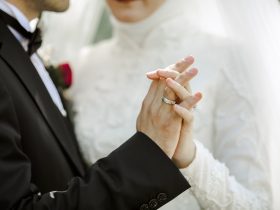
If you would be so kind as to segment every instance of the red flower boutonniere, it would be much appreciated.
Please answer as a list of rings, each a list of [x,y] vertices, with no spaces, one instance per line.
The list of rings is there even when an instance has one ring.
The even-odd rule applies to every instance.
[[[73,82],[73,73],[71,67],[69,63],[64,63],[57,66],[50,65],[46,67],[47,70],[56,87],[59,89],[65,90],[71,87],[71,86]]]
[[[58,65],[54,65],[51,60],[55,60],[56,56],[54,54],[54,49],[51,45],[47,45],[37,51],[39,54],[50,76],[58,90],[66,90],[71,87],[71,86],[73,82],[73,73],[70,64],[66,62]]]
[[[70,64],[66,63],[59,65],[58,67],[60,70],[63,76],[64,84],[65,87],[67,88],[71,87],[73,80],[73,75],[72,70]]]

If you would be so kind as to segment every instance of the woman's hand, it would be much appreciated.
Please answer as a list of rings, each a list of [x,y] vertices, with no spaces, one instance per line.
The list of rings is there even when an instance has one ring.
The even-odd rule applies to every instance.
[[[195,156],[195,149],[196,151],[195,145],[193,141],[193,113],[192,111],[196,104],[202,99],[202,93],[196,93],[193,97],[190,92],[180,85],[176,83],[171,79],[167,79],[167,84],[170,89],[175,92],[181,101],[179,104],[174,104],[174,110],[183,120],[178,144],[172,159],[175,165],[179,168],[185,168],[190,165],[193,160]]]

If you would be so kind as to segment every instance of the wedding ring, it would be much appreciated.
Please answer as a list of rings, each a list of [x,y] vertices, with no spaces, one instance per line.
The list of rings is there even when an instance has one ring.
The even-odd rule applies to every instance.
[[[176,101],[170,100],[163,96],[162,98],[162,102],[169,105],[175,105],[176,103]]]

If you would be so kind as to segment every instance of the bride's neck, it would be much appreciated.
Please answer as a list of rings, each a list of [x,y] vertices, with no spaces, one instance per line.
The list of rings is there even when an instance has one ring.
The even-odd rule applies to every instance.
[[[155,13],[144,20],[139,22],[133,23],[125,23],[118,20],[116,18],[112,16],[111,19],[113,26],[115,34],[115,35],[120,36],[124,36],[135,43],[135,44],[140,45],[143,43],[150,33],[157,29],[161,24],[167,21],[171,18],[178,15],[180,13],[176,8],[180,9],[180,6],[174,6],[174,2],[168,1],[166,1]]]

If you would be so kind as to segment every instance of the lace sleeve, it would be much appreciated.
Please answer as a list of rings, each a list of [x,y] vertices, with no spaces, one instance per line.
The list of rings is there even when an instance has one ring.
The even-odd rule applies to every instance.
[[[182,171],[185,176],[192,186],[192,191],[203,208],[216,210],[219,209],[241,209],[247,210],[251,209],[258,210],[270,209],[270,186],[268,176],[268,161],[265,146],[259,134],[259,128],[255,119],[256,115],[254,108],[245,96],[246,92],[239,82],[236,86],[227,78],[223,78],[223,88],[219,91],[215,116],[215,136],[213,139],[214,150],[212,154],[200,143],[196,141],[197,151],[195,159],[190,166]]]

